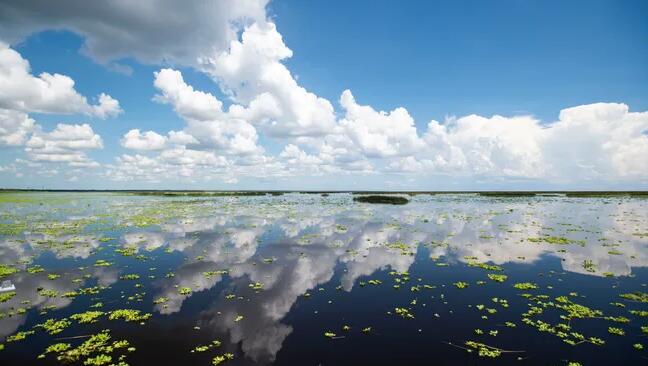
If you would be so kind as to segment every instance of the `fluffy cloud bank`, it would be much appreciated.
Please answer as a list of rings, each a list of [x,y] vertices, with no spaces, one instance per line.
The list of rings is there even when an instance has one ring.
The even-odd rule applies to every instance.
[[[163,69],[156,73],[154,83],[160,92],[154,99],[171,106],[188,124],[184,131],[170,131],[168,138],[151,131],[144,134],[135,129],[124,136],[124,146],[138,150],[162,149],[175,135],[176,145],[189,145],[198,151],[217,152],[235,167],[242,165],[240,158],[253,151],[252,165],[273,163],[275,168],[265,171],[277,176],[294,175],[350,174],[359,172],[365,174],[387,173],[503,178],[543,179],[558,182],[581,180],[645,179],[648,174],[648,163],[641,157],[648,156],[648,112],[630,112],[628,105],[616,103],[598,103],[562,109],[558,120],[545,123],[531,116],[498,116],[486,117],[474,115],[429,122],[425,130],[420,132],[406,109],[401,107],[389,112],[377,111],[371,106],[359,104],[348,89],[341,94],[340,104],[344,113],[323,135],[316,138],[307,134],[289,136],[283,151],[275,157],[263,155],[264,149],[258,145],[257,128],[264,128],[257,120],[246,118],[253,107],[251,103],[247,105],[231,104],[227,112],[223,110],[223,103],[210,93],[196,90],[185,82],[179,70]]]
[[[75,169],[98,166],[99,164],[88,157],[86,151],[103,148],[102,138],[95,133],[89,124],[73,124],[59,123],[51,132],[44,132],[43,127],[30,117],[28,113],[35,113],[65,115],[81,115],[103,119],[116,116],[123,112],[117,100],[104,93],[99,94],[96,99],[96,104],[89,103],[86,97],[78,93],[74,88],[75,84],[73,79],[65,75],[44,72],[37,76],[31,74],[29,62],[16,51],[0,41],[0,147],[5,146],[19,147],[23,146],[28,160],[18,159],[7,168],[3,169],[12,172],[16,177],[24,176],[24,169],[37,169],[44,176],[58,175],[59,171],[56,167],[42,167],[43,163],[71,167],[73,174]]]
[[[0,108],[15,111],[64,114],[83,114],[103,119],[117,115],[122,112],[118,101],[106,94],[102,93],[97,98],[97,104],[89,104],[86,98],[78,93],[74,88],[75,82],[70,77],[59,74],[52,74],[45,72],[37,76],[31,75],[29,62],[23,58],[19,53],[0,42],[0,104]]]
[[[32,161],[43,162],[62,162],[74,167],[84,167],[97,166],[98,164],[87,157],[85,153],[86,150],[99,149],[103,147],[103,143],[101,137],[95,133],[88,124],[77,125],[63,124],[58,124],[54,130],[50,132],[44,132],[37,130],[27,142],[25,150]]]

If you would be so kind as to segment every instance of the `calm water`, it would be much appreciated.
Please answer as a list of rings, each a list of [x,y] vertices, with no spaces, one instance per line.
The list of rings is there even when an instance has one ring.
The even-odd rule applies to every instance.
[[[211,364],[221,356],[223,365],[362,365],[427,364],[448,365],[479,364],[563,365],[576,361],[583,365],[648,364],[648,327],[648,270],[648,200],[628,198],[568,198],[564,197],[490,198],[473,195],[420,195],[404,206],[353,204],[351,194],[287,194],[280,196],[201,198],[146,197],[114,194],[59,194],[13,194],[0,201],[0,259],[4,280],[10,279],[17,289],[0,304],[0,365],[77,363],[146,365]],[[139,310],[129,320],[119,316],[118,309]],[[95,334],[110,335],[110,340],[97,341]],[[44,351],[59,342],[58,350]]]

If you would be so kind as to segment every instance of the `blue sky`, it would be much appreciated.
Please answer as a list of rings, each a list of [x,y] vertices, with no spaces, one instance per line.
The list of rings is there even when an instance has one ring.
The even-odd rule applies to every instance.
[[[120,1],[100,11],[89,4],[66,11],[74,2],[62,1],[58,10],[45,2],[22,3],[9,1],[0,6],[0,40],[7,46],[0,59],[0,90],[0,109],[13,116],[1,122],[8,139],[0,135],[0,177],[5,187],[282,189],[641,189],[648,187],[648,165],[640,160],[648,154],[648,33],[648,3],[641,1],[451,1],[443,2],[343,1],[259,1],[238,2],[214,0],[205,11],[198,2],[189,2],[179,22],[163,23],[178,11],[170,2],[148,0],[160,14],[149,14]],[[86,97],[87,102],[40,100],[32,95],[45,95],[40,80],[26,88],[43,73],[65,75],[74,81],[73,94]],[[76,130],[75,144],[64,143],[56,124],[87,126]],[[119,103],[99,113],[97,96],[103,92]],[[8,71],[18,57],[31,66],[18,76]],[[193,137],[192,143],[175,141],[171,130]],[[231,104],[248,111],[243,113],[227,112]],[[51,87],[48,92],[63,95],[70,90]],[[253,113],[254,100],[267,107]],[[165,39],[158,26],[174,33]],[[246,50],[238,57],[233,42]],[[93,27],[90,22],[108,24],[108,28]],[[350,90],[345,103],[340,103],[344,90]],[[200,98],[201,92],[211,94],[209,101]],[[163,89],[153,82],[166,80]],[[22,117],[35,121],[29,127]],[[76,106],[61,110],[65,103]]]
[[[621,101],[638,110],[646,110],[648,103],[648,29],[648,4],[644,1],[463,1],[428,2],[357,1],[312,2],[278,1],[271,4],[271,10],[287,43],[296,53],[289,63],[303,84],[334,101],[342,89],[349,88],[366,103],[387,110],[404,105],[420,124],[425,124],[430,118],[441,119],[446,115],[531,113],[545,120],[555,119],[561,108],[600,101]]]

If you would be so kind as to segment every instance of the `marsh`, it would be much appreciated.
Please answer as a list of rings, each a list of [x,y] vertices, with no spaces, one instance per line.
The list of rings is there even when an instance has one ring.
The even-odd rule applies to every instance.
[[[407,205],[356,203],[351,193],[259,195],[145,195],[130,193],[76,193],[5,193],[0,201],[0,277],[16,286],[14,291],[0,293],[0,362],[4,365],[53,364],[226,364],[230,365],[487,364],[559,365],[577,361],[582,364],[645,364],[648,330],[648,199],[629,196],[576,197],[531,195],[487,196],[476,194],[420,194],[410,196]]]

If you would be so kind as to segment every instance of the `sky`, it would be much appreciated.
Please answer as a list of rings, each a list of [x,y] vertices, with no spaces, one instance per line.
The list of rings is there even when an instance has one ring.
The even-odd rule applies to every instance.
[[[469,190],[648,190],[648,3],[644,1],[379,1],[157,0],[94,2],[79,0],[1,0],[0,5],[0,188],[108,189]]]

